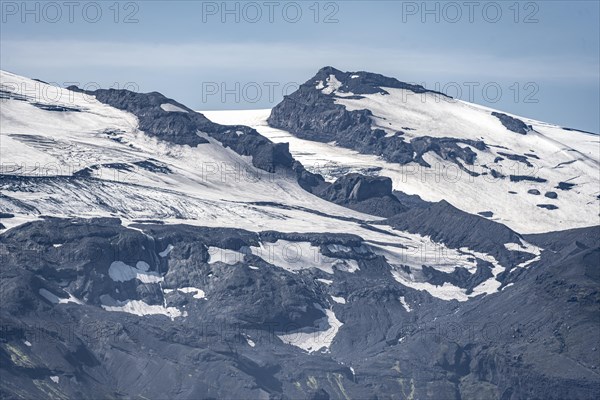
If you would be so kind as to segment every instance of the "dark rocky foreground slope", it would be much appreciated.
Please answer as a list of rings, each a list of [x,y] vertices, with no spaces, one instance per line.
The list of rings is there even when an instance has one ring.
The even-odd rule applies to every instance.
[[[513,276],[512,285],[497,293],[465,302],[443,301],[395,282],[385,259],[370,252],[361,239],[353,235],[319,234],[251,233],[244,230],[144,224],[125,229],[117,219],[49,219],[23,225],[0,235],[1,279],[0,398],[114,398],[191,399],[210,398],[495,399],[594,399],[600,390],[598,343],[600,229],[596,227],[551,234],[526,236],[527,240],[547,248],[538,261]],[[356,260],[360,269],[351,273],[341,266],[331,275],[315,269],[290,272],[248,252],[248,247],[280,240],[311,242],[327,255]],[[279,339],[285,332],[313,331],[322,325],[325,310],[332,310],[342,324],[327,352],[308,353]],[[132,300],[180,311],[182,315],[134,315],[102,308]],[[142,261],[149,267],[142,275],[158,279],[113,279],[109,267],[118,260],[130,266]],[[213,262],[214,247],[246,255],[230,262]],[[185,287],[203,288],[205,299],[175,289]],[[333,301],[331,296],[344,296],[345,304]],[[337,246],[350,249],[340,254]],[[329,338],[317,335],[324,343]]]

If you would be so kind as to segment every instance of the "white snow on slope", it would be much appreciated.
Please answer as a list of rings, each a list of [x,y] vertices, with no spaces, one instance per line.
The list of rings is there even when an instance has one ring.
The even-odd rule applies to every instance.
[[[506,269],[496,261],[494,257],[467,248],[451,249],[442,244],[433,242],[428,238],[403,232],[399,232],[403,239],[402,244],[405,248],[391,245],[367,242],[368,246],[374,253],[385,257],[388,263],[393,267],[392,274],[395,280],[404,285],[417,290],[424,290],[433,296],[443,300],[451,300],[466,301],[470,298],[483,294],[490,294],[499,290],[501,283],[495,278]],[[452,273],[458,267],[464,268],[471,274],[475,274],[477,267],[476,259],[480,259],[491,263],[493,267],[491,272],[493,276],[476,286],[470,294],[466,294],[466,290],[447,282],[442,285],[435,285],[427,282],[422,272],[423,264],[445,273]],[[403,270],[402,266],[410,266],[410,274]],[[395,229],[382,227],[391,233]]]
[[[244,253],[228,249],[225,249],[217,247],[209,247],[208,249],[209,259],[208,263],[213,264],[217,262],[221,262],[229,265],[233,265],[239,262],[244,262]]]
[[[137,279],[143,283],[158,283],[163,281],[164,279],[161,275],[153,271],[149,271],[149,265],[143,261],[138,261],[135,267],[130,266],[121,261],[116,261],[111,263],[108,272],[112,280],[116,282],[125,282],[133,279]]]
[[[533,254],[538,257],[541,253],[541,249],[540,248],[525,241],[521,239],[519,243],[505,243],[504,245],[507,250],[511,251],[524,252],[528,253]]]
[[[83,304],[83,302],[75,297],[69,293],[69,298],[65,299],[66,298],[61,298],[55,295],[47,290],[43,288],[39,289],[39,294],[45,298],[45,299],[54,304],[65,304],[70,303],[79,304]]]
[[[174,247],[173,245],[169,244],[166,249],[160,252],[159,251],[159,256],[165,258],[163,257],[167,257],[173,249]]]
[[[333,341],[343,323],[338,320],[332,310],[323,308],[317,304],[314,304],[314,306],[324,312],[326,317],[318,321],[320,330],[312,332],[299,332],[286,334],[278,336],[283,342],[300,348],[308,353],[312,353],[318,351],[328,352]]]
[[[288,142],[292,153],[308,170],[322,174],[328,180],[333,181],[340,172],[362,172],[380,168],[378,174],[392,178],[394,189],[410,194],[416,194],[428,201],[446,200],[458,208],[473,214],[485,211],[493,211],[492,219],[504,224],[520,233],[536,233],[588,226],[598,223],[598,200],[596,196],[600,194],[600,136],[574,131],[568,131],[559,127],[520,117],[527,124],[532,124],[535,130],[524,136],[507,130],[488,108],[460,101],[449,101],[430,94],[424,97],[396,89],[384,88],[391,95],[371,94],[361,101],[339,97],[335,100],[349,109],[372,109],[376,122],[389,131],[404,130],[407,139],[418,136],[456,137],[483,141],[490,146],[487,151],[472,150],[477,153],[476,166],[466,166],[477,173],[489,172],[482,164],[508,175],[506,179],[495,179],[488,175],[473,177],[432,153],[427,153],[424,158],[433,166],[428,168],[412,163],[405,165],[387,162],[376,156],[360,154],[353,150],[338,147],[333,143],[320,143],[296,138],[288,132],[269,127],[266,121],[271,110],[221,111],[205,112],[207,117],[218,123],[243,124],[251,126],[274,142]],[[519,155],[534,154],[528,158],[533,167],[506,158],[494,164],[499,152]],[[526,182],[511,182],[508,178],[510,174],[535,176],[547,179],[546,183]],[[555,189],[559,182],[575,183],[575,187],[567,191]],[[538,204],[555,204],[559,209],[551,210],[539,208]],[[550,199],[543,196],[548,191],[557,192],[558,199]],[[542,194],[537,196],[526,193],[531,189],[538,189]]]
[[[168,317],[172,320],[178,317],[186,316],[185,314],[175,307],[166,307],[162,305],[150,305],[140,300],[128,300],[124,302],[114,301],[114,304],[108,305],[103,304],[101,307],[107,311],[119,312],[123,312],[139,316],[154,315],[163,315]]]
[[[179,112],[188,113],[188,111],[180,107],[173,104],[167,103],[161,104],[161,109],[168,112]]]
[[[261,243],[260,247],[251,247],[252,254],[259,256],[264,260],[272,264],[292,272],[296,272],[304,269],[315,268],[330,274],[334,274],[334,267],[349,272],[354,272],[360,269],[356,260],[345,260],[332,258],[322,255],[318,246],[314,246],[307,242],[294,242],[283,240],[279,240],[274,243]]]
[[[406,297],[402,296],[398,298],[403,307],[407,312],[411,312],[412,310],[412,309],[405,299],[405,298]]]
[[[89,217],[107,215],[118,216],[127,220],[143,219],[186,220],[199,225],[212,226],[236,226],[244,219],[253,230],[272,229],[276,224],[278,230],[291,231],[297,226],[314,227],[315,220],[321,221],[317,226],[328,227],[336,222],[330,218],[317,218],[313,213],[299,210],[319,210],[331,216],[349,216],[365,220],[379,219],[334,205],[308,193],[299,186],[294,178],[285,173],[271,174],[253,167],[248,157],[242,157],[211,139],[211,143],[195,147],[172,145],[147,136],[138,130],[135,116],[100,103],[94,97],[50,86],[2,71],[0,78],[7,89],[14,88],[16,94],[33,93],[35,101],[55,104],[45,97],[64,99],[64,105],[82,110],[78,112],[56,112],[39,109],[27,101],[3,100],[0,124],[2,168],[4,173],[38,176],[69,176],[87,166],[114,163],[131,163],[151,159],[169,168],[173,173],[164,174],[152,172],[136,167],[131,171],[120,171],[106,166],[94,171],[95,181],[87,182],[87,189],[72,181],[43,180],[33,192],[15,191],[9,195],[16,200],[0,199],[0,210],[16,214],[15,222],[26,216],[31,219],[40,214],[70,217],[75,216]],[[253,204],[273,200],[273,193],[278,193],[278,200],[291,210]],[[22,201],[36,209],[33,213],[21,207],[16,201]]]
[[[178,291],[180,291],[184,293],[193,293],[193,298],[200,299],[205,299],[206,297],[205,292],[201,289],[193,287],[181,287],[183,288],[178,288]]]
[[[326,84],[325,86],[321,80],[317,85],[317,89],[321,89],[321,91],[325,94],[331,94],[337,91],[342,85],[342,83],[337,79],[335,75],[331,74],[326,80]]]
[[[165,294],[173,293],[171,292],[177,291],[188,294],[193,292],[193,298],[200,299],[205,299],[206,297],[205,292],[201,289],[193,287],[180,287],[182,288],[172,289],[162,289]]]

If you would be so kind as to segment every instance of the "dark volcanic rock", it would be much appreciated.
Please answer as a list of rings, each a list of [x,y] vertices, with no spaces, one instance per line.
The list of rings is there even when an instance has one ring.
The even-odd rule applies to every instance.
[[[400,88],[419,93],[432,92],[444,97],[441,93],[430,91],[419,85],[413,85],[380,75],[363,72],[352,73],[339,71],[331,67],[324,67],[312,78],[300,86],[296,92],[286,96],[283,101],[274,107],[268,120],[270,126],[286,130],[301,138],[322,142],[335,141],[340,146],[356,150],[362,153],[377,155],[390,162],[406,164],[414,161],[425,167],[431,166],[421,158],[426,153],[431,151],[444,159],[455,163],[465,171],[472,173],[464,167],[463,163],[473,165],[476,155],[470,148],[460,146],[464,144],[482,150],[488,148],[483,141],[450,138],[418,137],[407,143],[401,135],[387,136],[383,130],[374,128],[371,120],[372,114],[370,110],[360,110],[348,111],[343,105],[335,104],[334,95],[324,93],[316,88],[317,82],[324,82],[333,74],[342,84],[339,91],[351,91],[356,94],[379,93],[388,94],[382,87]]]
[[[542,183],[547,182],[547,179],[537,177],[522,175],[510,175],[509,177],[511,182],[529,181],[534,182]]]
[[[323,196],[333,202],[355,201],[359,202],[370,198],[388,196],[392,194],[392,182],[390,178],[384,177],[370,177],[357,174],[349,174],[338,179],[325,193]]]
[[[554,210],[558,209],[558,206],[551,204],[538,204],[537,207],[550,210]]]
[[[315,86],[318,81],[326,82],[330,77],[330,75],[335,75],[336,79],[342,83],[341,90],[345,92],[351,92],[358,95],[365,94],[370,94],[377,93],[388,94],[382,87],[402,89],[410,90],[415,93],[423,93],[428,92],[435,93],[441,96],[449,97],[442,93],[429,90],[421,86],[402,82],[394,78],[384,76],[380,74],[372,73],[364,71],[354,72],[343,72],[331,66],[326,66],[319,70],[317,73],[309,82]]]
[[[565,182],[559,182],[559,184],[555,187],[558,189],[566,191],[571,190],[576,184]]]
[[[139,128],[147,134],[177,144],[186,144],[192,146],[209,142],[197,134],[200,131],[214,130],[213,123],[202,115],[172,100],[157,92],[145,93],[138,93],[127,90],[109,89],[99,89],[88,93],[95,96],[98,101],[119,109],[127,111],[137,116],[139,121]],[[170,104],[178,107],[187,112],[167,112],[161,108],[161,104]]]
[[[149,159],[132,163],[139,167],[152,172],[160,173],[164,174],[168,174],[172,173],[169,167],[158,161],[153,159]]]
[[[531,130],[531,126],[526,125],[524,122],[516,118],[509,116],[505,114],[496,112],[492,112],[492,115],[498,118],[503,125],[509,130],[513,132],[525,135]]]
[[[503,152],[499,152],[497,153],[511,160],[516,161],[523,163],[529,167],[533,167],[533,164],[530,163],[527,157],[527,156],[512,154]]]
[[[430,206],[434,203],[423,200],[420,196],[416,195],[409,195],[403,192],[397,191],[392,192],[400,201],[404,205],[409,208],[425,208]]]
[[[534,195],[539,195],[541,194],[539,190],[535,189],[531,189],[526,193]]]
[[[274,172],[277,167],[292,168],[293,160],[286,144],[276,144],[261,135],[255,130],[246,126],[227,126],[214,123],[201,114],[194,111],[183,105],[156,92],[148,93],[138,93],[126,90],[108,89],[99,89],[85,93],[95,96],[97,100],[116,108],[127,111],[135,115],[139,121],[139,129],[151,136],[176,144],[194,146],[208,143],[207,136],[215,139],[239,154],[245,156],[251,156],[254,166],[269,172]],[[166,104],[177,107],[184,112],[174,112],[166,111],[160,106]],[[70,90],[82,91],[70,86]]]
[[[360,211],[374,215],[389,217],[406,210],[406,209],[392,193],[392,182],[390,178],[384,177],[375,177],[356,174],[348,174],[338,179],[324,190],[317,195],[329,201]]]
[[[558,198],[558,194],[556,192],[548,191],[550,192],[546,192],[544,196],[551,199],[556,199]]]
[[[600,227],[523,237],[546,250],[531,268],[517,268],[508,277],[513,285],[497,293],[463,302],[443,301],[395,281],[385,260],[366,251],[361,238],[348,234],[263,232],[259,234],[235,229],[140,224],[128,230],[116,219],[68,220],[49,218],[23,225],[0,234],[2,288],[0,292],[2,335],[0,342],[0,392],[3,398],[182,398],[419,398],[423,399],[508,398],[593,398],[600,388],[597,372],[599,323],[597,319],[600,245]],[[239,252],[264,240],[308,241],[323,248],[347,246],[361,267],[354,274],[335,270],[333,275],[307,270],[294,273],[249,256],[234,264],[208,263],[210,245]],[[310,332],[323,318],[323,309],[332,309],[342,324],[328,352],[309,353],[283,342],[278,335],[292,331]],[[142,316],[102,309],[109,296],[114,302],[135,299],[185,310],[187,314],[171,319],[163,315]],[[140,259],[165,281],[161,283],[144,283],[137,279],[118,282],[110,278],[107,271],[113,260],[123,260],[132,266]],[[460,267],[450,274],[427,268],[423,269],[433,282],[455,282],[468,290],[490,276],[491,265],[479,264],[473,276]],[[455,229],[452,239],[469,246],[479,233],[477,221],[468,221],[475,234]],[[54,304],[39,294],[42,288],[64,300],[73,294],[81,303]],[[509,231],[493,230],[498,248],[517,238]],[[186,287],[202,288],[207,295],[203,300],[175,289]],[[346,304],[331,302],[331,296],[344,296]],[[330,284],[320,283],[316,278],[330,278]],[[492,242],[484,236],[482,246]]]
[[[440,286],[447,282],[459,287],[466,289],[466,293],[470,294],[475,287],[493,276],[491,271],[492,267],[490,263],[480,262],[475,273],[472,274],[464,268],[458,267],[451,273],[443,272],[426,265],[423,266],[423,273],[429,283]]]

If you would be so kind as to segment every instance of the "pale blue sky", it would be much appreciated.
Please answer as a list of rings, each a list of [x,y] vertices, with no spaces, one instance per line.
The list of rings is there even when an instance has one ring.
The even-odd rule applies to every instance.
[[[2,1],[0,34],[0,68],[16,73],[62,84],[79,81],[80,85],[137,88],[141,91],[159,91],[195,109],[269,108],[280,100],[284,92],[309,79],[322,66],[331,65],[344,70],[366,70],[392,76],[404,81],[424,84],[433,89],[445,89],[451,95],[517,114],[580,129],[599,132],[600,86],[600,10],[598,1],[488,2],[434,2],[370,1],[228,2],[224,9],[223,2],[171,1],[109,2],[75,2],[71,9],[62,3]]]

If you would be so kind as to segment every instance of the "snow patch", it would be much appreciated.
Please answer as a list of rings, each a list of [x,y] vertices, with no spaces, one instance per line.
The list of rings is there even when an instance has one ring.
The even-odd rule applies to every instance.
[[[327,87],[326,87],[321,90],[322,92],[323,93],[328,95],[333,93],[339,89],[342,85],[342,83],[338,80],[334,74],[330,74],[330,76],[326,79],[327,83]]]
[[[174,246],[170,244],[169,244],[166,249],[160,252],[159,251],[159,256],[165,258],[163,257],[167,257],[172,250],[173,250]]]
[[[50,378],[54,383],[58,384],[60,379],[59,376],[50,376]]]
[[[359,267],[356,260],[345,260],[332,258],[322,255],[319,247],[313,245],[309,242],[294,242],[283,240],[278,240],[273,243],[261,243],[259,247],[250,247],[252,254],[260,257],[271,264],[275,265],[288,271],[296,273],[301,270],[315,268],[323,271],[329,274],[333,274],[334,267],[342,271],[353,272],[357,271]]]
[[[181,287],[183,288],[178,288],[177,290],[184,293],[194,293],[193,298],[200,299],[206,299],[205,292],[201,289],[193,287]]]
[[[73,296],[70,293],[66,292],[69,296],[69,298],[65,299],[66,298],[61,298],[55,295],[47,290],[43,288],[42,288],[40,289],[39,290],[39,294],[43,297],[50,302],[54,304],[68,304],[66,303],[84,304],[82,301]]]
[[[244,262],[244,254],[238,251],[216,247],[212,246],[208,248],[209,258],[208,263],[213,264],[217,262],[221,262],[229,265],[233,265],[239,262]]]
[[[170,103],[164,103],[160,106],[164,111],[171,112],[179,112],[188,113],[188,111],[180,107]]]
[[[341,297],[333,296],[331,296],[332,300],[340,304],[346,304],[346,302],[345,298]]]
[[[244,338],[245,336],[246,341],[250,347],[255,347],[256,344],[255,343],[249,336],[245,335]]]
[[[110,305],[102,304],[102,308],[107,311],[118,312],[123,312],[140,316],[153,315],[163,315],[169,317],[172,321],[177,317],[185,316],[180,310],[175,307],[166,307],[162,305],[150,305],[140,300],[128,300],[124,302],[113,300]]]
[[[142,261],[137,262],[136,267],[132,267],[121,261],[115,261],[110,265],[108,273],[112,280],[116,282],[125,282],[133,279],[137,279],[143,283],[158,283],[163,281],[164,279],[161,275],[153,271],[149,271],[149,266],[146,262]]]
[[[327,353],[333,341],[343,323],[338,320],[332,310],[328,309],[323,309],[319,304],[314,304],[315,307],[325,313],[325,317],[318,321],[320,330],[313,332],[300,332],[287,334],[278,336],[283,342],[300,348],[310,354],[311,353],[324,349]]]
[[[411,312],[412,310],[412,309],[408,303],[406,301],[404,296],[400,296],[402,297],[399,297],[399,300],[402,305],[407,312]]]
[[[507,250],[512,251],[526,252],[538,256],[541,254],[541,249],[538,247],[522,240],[523,239],[519,239],[520,243],[505,243],[504,246]]]

